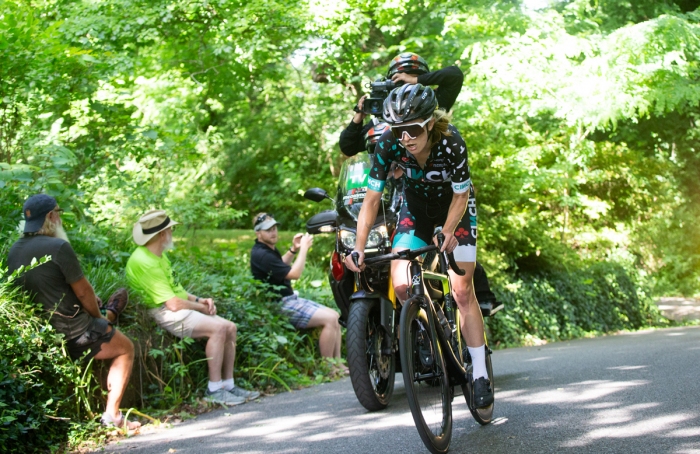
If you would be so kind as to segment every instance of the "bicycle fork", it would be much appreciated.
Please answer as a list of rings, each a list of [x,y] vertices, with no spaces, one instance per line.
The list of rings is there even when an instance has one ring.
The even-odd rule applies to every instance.
[[[447,372],[452,385],[461,385],[467,383],[468,379],[468,372],[453,350],[451,343],[438,321],[439,319],[435,307],[430,299],[426,294],[423,284],[423,271],[421,265],[414,261],[410,261],[411,291],[411,296],[420,296],[421,308],[426,311],[429,326],[425,328],[430,330],[434,334],[433,338],[437,338],[441,348],[442,354],[445,359]],[[456,333],[461,337],[461,331],[458,326]]]

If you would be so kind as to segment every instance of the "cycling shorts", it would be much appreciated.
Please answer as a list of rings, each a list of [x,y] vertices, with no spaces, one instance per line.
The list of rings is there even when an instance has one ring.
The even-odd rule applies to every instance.
[[[399,218],[391,246],[396,249],[414,249],[431,244],[435,228],[444,225],[448,215],[451,199],[440,202],[432,200],[428,201],[412,195],[409,191],[405,191],[405,197],[399,213]],[[476,262],[477,220],[476,202],[473,185],[471,185],[466,211],[456,227],[454,235],[458,241],[458,245],[454,251],[455,260],[459,262]]]

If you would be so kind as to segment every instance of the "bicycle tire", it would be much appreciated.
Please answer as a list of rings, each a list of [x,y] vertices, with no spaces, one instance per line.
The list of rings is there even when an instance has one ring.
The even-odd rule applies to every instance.
[[[408,401],[415,424],[421,438],[425,445],[432,453],[439,454],[447,452],[451,441],[452,429],[451,389],[441,348],[434,331],[430,330],[427,315],[419,306],[420,297],[414,297],[405,302],[400,318],[400,353],[404,382]]]
[[[395,361],[393,349],[391,355],[381,355],[381,344],[383,332],[379,327],[380,311],[379,301],[371,299],[354,301],[350,308],[348,319],[346,338],[347,356],[351,380],[358,401],[369,411],[377,411],[387,407],[393,394],[395,377]]]
[[[462,390],[471,413],[473,417],[479,424],[484,425],[490,424],[493,418],[493,413],[495,402],[486,407],[478,408],[472,408],[472,385],[462,385]],[[485,360],[488,377],[495,395],[495,387],[493,377],[493,372],[491,358],[491,352],[487,345],[484,346],[487,350]]]

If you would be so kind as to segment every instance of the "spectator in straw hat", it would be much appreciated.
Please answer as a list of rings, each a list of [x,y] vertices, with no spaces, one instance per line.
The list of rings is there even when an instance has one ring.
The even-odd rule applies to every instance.
[[[173,246],[172,228],[178,223],[171,220],[164,210],[151,210],[142,216],[133,227],[133,239],[138,246],[127,262],[126,273],[130,286],[144,297],[143,302],[149,309],[157,324],[175,336],[182,338],[207,338],[206,351],[209,373],[209,380],[206,398],[211,402],[229,405],[237,405],[259,397],[259,392],[245,390],[235,385],[233,376],[235,355],[237,328],[234,323],[216,315],[216,306],[212,298],[204,298],[188,293],[180,284],[175,282],[170,262],[166,254]]]
[[[92,286],[83,273],[80,264],[64,230],[61,219],[62,210],[54,198],[45,194],[31,196],[25,203],[23,209],[25,219],[24,234],[10,249],[8,257],[8,268],[11,273],[24,267],[29,269],[17,278],[16,283],[30,293],[33,301],[42,305],[54,329],[65,336],[68,351],[73,359],[84,359],[111,360],[107,382],[108,391],[106,408],[101,419],[103,424],[136,429],[141,426],[139,422],[125,420],[119,409],[122,398],[132,370],[134,351],[133,342],[111,325],[127,305],[128,297],[126,289],[120,289],[111,296],[105,308],[100,309],[101,303]],[[33,268],[29,265],[47,256],[51,257],[49,261]]]

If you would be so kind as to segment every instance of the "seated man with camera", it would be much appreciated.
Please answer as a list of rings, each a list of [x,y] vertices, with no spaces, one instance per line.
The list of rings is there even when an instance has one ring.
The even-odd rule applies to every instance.
[[[406,83],[410,84],[437,85],[435,91],[439,108],[449,111],[454,104],[463,84],[464,76],[461,70],[457,66],[452,66],[432,72],[430,72],[427,62],[421,57],[414,53],[404,52],[395,57],[390,64],[386,79],[376,81],[371,83],[371,92],[369,96],[365,95],[361,97],[354,109],[355,114],[349,125],[341,132],[339,144],[342,152],[347,156],[353,156],[366,149],[365,140],[366,133],[378,122],[374,118],[365,125],[363,123],[367,115],[381,116],[382,112],[383,101],[393,88]]]

